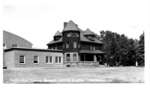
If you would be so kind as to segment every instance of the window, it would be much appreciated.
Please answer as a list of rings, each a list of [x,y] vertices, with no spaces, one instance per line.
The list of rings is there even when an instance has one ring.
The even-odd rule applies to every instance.
[[[66,54],[66,61],[70,61],[70,54]]]
[[[56,56],[55,59],[55,63],[61,63],[61,56]]]
[[[38,60],[39,62],[39,57],[38,56],[34,56],[33,64],[34,63],[39,63]]]
[[[73,55],[73,61],[77,61],[77,54],[75,52]]]
[[[56,55],[55,59],[55,63],[58,63],[58,57]]]
[[[66,43],[66,48],[69,48],[69,42]]]
[[[74,52],[73,57],[76,57],[78,55],[75,53]]]
[[[93,46],[93,50],[96,50],[95,46]]]
[[[68,32],[67,37],[79,37],[78,33],[69,33]]]
[[[77,42],[73,42],[73,48],[77,48]]]
[[[48,56],[46,56],[46,63],[50,62],[49,61]]]
[[[67,57],[70,57],[70,54],[67,54]]]
[[[46,60],[45,60],[47,64],[52,63],[52,56],[46,56]]]
[[[25,57],[26,56],[23,55],[19,56],[19,62],[20,64],[24,64],[25,62]]]
[[[59,57],[59,63],[61,63],[61,57]]]
[[[67,37],[71,37],[72,35],[72,33],[68,33],[67,36]]]
[[[49,56],[49,63],[52,63],[52,56]]]

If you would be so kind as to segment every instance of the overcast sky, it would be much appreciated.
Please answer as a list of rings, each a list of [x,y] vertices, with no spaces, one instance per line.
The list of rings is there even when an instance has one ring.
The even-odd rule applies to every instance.
[[[148,26],[148,18],[149,0],[4,0],[2,1],[3,9],[3,17],[4,21],[2,26],[4,30],[11,32],[20,36],[28,40],[34,44],[33,47],[40,48],[47,48],[46,44],[53,39],[53,36],[57,30],[62,31],[63,29],[63,23],[72,20],[76,23],[77,23],[80,28],[84,30],[89,27],[94,32],[99,34],[100,30],[110,30],[118,33],[127,35],[130,38],[138,38],[142,33]]]

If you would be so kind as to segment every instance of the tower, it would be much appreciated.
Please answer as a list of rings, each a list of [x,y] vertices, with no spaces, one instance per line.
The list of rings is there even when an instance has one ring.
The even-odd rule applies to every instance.
[[[64,58],[67,64],[68,63],[76,63],[79,59],[78,60],[79,56],[78,52],[79,54],[80,44],[80,31],[77,24],[76,24],[72,21],[68,21],[70,22],[65,22],[64,24],[64,28],[62,33],[63,35],[63,48]]]

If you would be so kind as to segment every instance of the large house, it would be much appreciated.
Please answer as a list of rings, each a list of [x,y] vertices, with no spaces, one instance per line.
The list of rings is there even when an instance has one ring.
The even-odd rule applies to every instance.
[[[70,64],[74,65],[79,64],[99,64],[102,60],[102,56],[103,58],[104,52],[102,50],[103,42],[97,38],[98,35],[93,32],[89,29],[88,29],[84,31],[79,28],[77,24],[76,25],[73,21],[69,21],[64,23],[64,28],[62,32],[57,31],[55,35],[54,36],[54,40],[47,44],[48,48],[48,49],[57,50],[62,50],[64,57],[64,64]]]
[[[37,49],[29,47],[16,47],[8,48],[4,50],[4,57],[5,65],[7,68],[22,67],[58,67],[73,66],[92,65],[99,65],[102,61],[103,55],[104,57],[104,53],[102,50],[103,43],[100,39],[99,41],[98,35],[93,32],[89,29],[85,30],[84,31],[79,28],[77,24],[76,25],[73,21],[69,21],[64,23],[64,28],[61,33],[58,30],[54,36],[54,39],[47,44],[48,48],[49,49]]]

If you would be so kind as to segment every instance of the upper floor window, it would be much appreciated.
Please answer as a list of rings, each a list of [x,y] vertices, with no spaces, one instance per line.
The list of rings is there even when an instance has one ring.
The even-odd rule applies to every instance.
[[[66,43],[66,48],[69,48],[69,42]]]
[[[77,48],[77,42],[73,42],[73,48]]]
[[[25,56],[24,55],[20,55],[19,58],[19,62],[20,64],[24,64],[25,62]]]
[[[79,37],[79,34],[77,33],[69,33],[68,32],[67,37]]]
[[[39,63],[39,57],[38,56],[34,56],[33,64],[34,63]]]
[[[90,50],[96,50],[94,45],[90,45]]]

